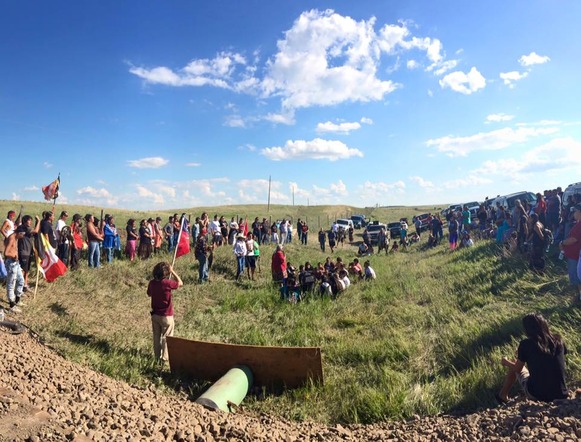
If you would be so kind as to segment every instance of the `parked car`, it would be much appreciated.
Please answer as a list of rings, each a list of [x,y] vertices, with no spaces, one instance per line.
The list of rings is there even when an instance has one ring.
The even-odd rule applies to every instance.
[[[523,191],[495,198],[495,204],[498,203],[506,209],[511,210],[516,206],[516,200],[520,200],[522,202],[528,201],[531,208],[536,207],[536,195],[531,192]]]
[[[466,203],[462,205],[462,210],[464,206],[466,206],[470,212],[472,217],[475,217],[480,207],[480,203],[479,203],[475,201],[473,202]]]
[[[396,222],[391,222],[387,224],[387,229],[389,230],[391,238],[401,237],[401,223],[402,222],[398,221]]]
[[[421,223],[420,231],[428,230],[429,228],[429,220],[430,214],[426,213],[423,214],[421,214],[414,217],[414,226],[412,227],[415,227],[415,222],[418,218],[419,219]]]
[[[577,182],[579,183],[574,183],[569,185],[564,191],[563,193],[562,200],[563,205],[568,205],[569,203],[569,198],[574,196],[575,195],[581,195],[581,182]]]
[[[348,230],[350,226],[354,228],[354,224],[352,220],[350,219],[337,219],[336,222],[338,224],[339,228],[344,228],[342,229]]]
[[[364,215],[352,215],[351,218],[352,221],[355,229],[358,229],[366,227],[369,223],[369,222]]]
[[[378,242],[378,235],[381,229],[382,228],[386,229],[386,233],[387,232],[387,228],[386,224],[381,223],[377,222],[373,222],[372,224],[368,224],[366,228],[369,235],[369,238],[372,245],[376,245]]]

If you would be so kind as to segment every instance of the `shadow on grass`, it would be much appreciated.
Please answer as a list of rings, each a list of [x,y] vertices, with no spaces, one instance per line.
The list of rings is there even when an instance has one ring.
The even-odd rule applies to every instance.
[[[102,339],[98,339],[93,335],[84,335],[71,333],[67,331],[56,331],[56,336],[67,339],[74,344],[86,346],[90,346],[101,353],[105,354],[109,354],[112,350],[110,344],[106,341]]]
[[[55,302],[51,304],[50,303],[49,307],[52,313],[53,313],[60,317],[68,315],[68,312],[66,308],[59,302]]]

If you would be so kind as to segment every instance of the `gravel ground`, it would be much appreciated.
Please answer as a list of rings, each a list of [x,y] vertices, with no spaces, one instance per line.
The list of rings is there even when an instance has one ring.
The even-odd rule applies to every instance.
[[[552,440],[559,442],[581,440],[581,399],[564,400],[549,404],[523,401],[465,416],[435,416],[419,418],[404,422],[386,422],[370,425],[330,426],[314,423],[296,423],[265,414],[257,415],[242,410],[234,415],[210,411],[186,399],[162,394],[153,388],[141,389],[119,382],[67,361],[45,346],[28,333],[11,335],[0,330],[0,374],[0,441],[197,441],[311,441],[344,440],[401,441]]]

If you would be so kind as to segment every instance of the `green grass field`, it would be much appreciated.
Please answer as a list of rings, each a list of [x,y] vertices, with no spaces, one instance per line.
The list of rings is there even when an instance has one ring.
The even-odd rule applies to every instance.
[[[379,278],[372,282],[356,282],[336,301],[314,297],[296,306],[280,301],[269,272],[273,245],[261,248],[262,266],[257,281],[234,282],[236,262],[229,246],[217,249],[210,284],[197,285],[197,265],[192,256],[179,257],[175,267],[186,285],[175,293],[176,337],[235,343],[284,346],[318,346],[322,348],[325,383],[262,398],[250,396],[245,400],[246,407],[298,420],[310,419],[325,422],[367,422],[446,412],[469,411],[494,405],[493,396],[504,374],[499,358],[514,355],[521,332],[520,317],[532,311],[540,311],[548,318],[553,330],[562,334],[570,352],[567,357],[569,384],[578,385],[581,378],[580,338],[581,310],[574,303],[562,263],[552,259],[545,277],[532,274],[522,256],[508,256],[492,242],[480,241],[472,248],[449,252],[446,244],[427,250],[420,244],[397,254],[369,258]],[[189,385],[157,371],[153,363],[149,311],[146,287],[157,257],[145,262],[117,261],[96,271],[84,267],[50,284],[41,282],[36,299],[28,299],[21,319],[64,356],[121,380],[140,385],[152,383],[172,394],[181,388],[195,397],[204,384]],[[407,208],[293,207],[273,206],[270,215],[275,219],[285,217],[308,219],[312,230],[317,222],[352,213],[362,213],[384,222],[437,208]],[[329,255],[321,253],[313,233],[307,247],[294,243],[286,247],[287,259],[297,266],[307,260],[315,264]],[[265,206],[239,206],[207,209],[210,215],[268,216]],[[151,214],[112,210],[120,228],[128,217],[144,218]],[[346,261],[355,258],[356,248],[346,244],[334,253]],[[33,213],[51,206],[31,203],[24,213]],[[67,207],[68,212],[97,213],[101,210]],[[0,211],[6,212],[13,202],[0,202]],[[202,209],[185,210],[196,216]],[[165,253],[158,260],[170,258]]]

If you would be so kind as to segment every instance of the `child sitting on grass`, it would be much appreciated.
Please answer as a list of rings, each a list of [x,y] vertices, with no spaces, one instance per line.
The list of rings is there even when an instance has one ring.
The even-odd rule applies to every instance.
[[[149,283],[147,291],[147,295],[151,298],[151,315],[153,335],[154,354],[157,362],[165,363],[168,359],[168,354],[166,338],[173,335],[174,327],[174,315],[172,299],[172,291],[177,289],[183,285],[181,278],[177,275],[170,264],[166,262],[159,262],[153,269],[153,278]],[[169,279],[172,275],[176,280]]]

